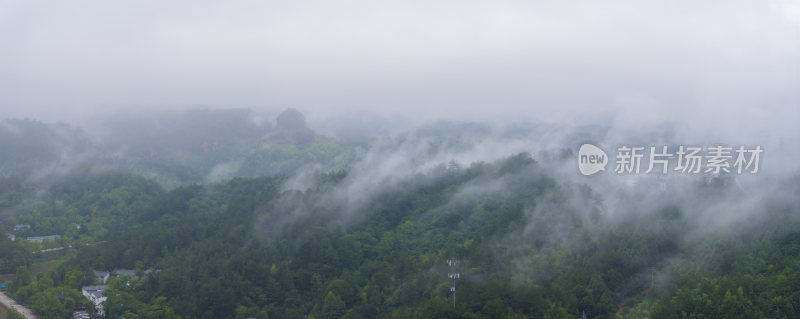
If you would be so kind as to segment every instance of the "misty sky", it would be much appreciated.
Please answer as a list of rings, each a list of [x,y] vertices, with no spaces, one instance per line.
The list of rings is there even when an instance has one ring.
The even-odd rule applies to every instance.
[[[296,107],[314,119],[341,116],[342,111],[367,110],[389,118],[416,121],[441,118],[486,121],[600,122],[634,128],[664,121],[678,121],[687,127],[716,126],[729,131],[752,126],[754,130],[784,129],[797,135],[796,124],[800,119],[800,2],[786,0],[766,1],[393,1],[0,1],[0,117],[28,117],[51,121],[78,121],[119,110],[131,110],[192,107],[274,109]]]

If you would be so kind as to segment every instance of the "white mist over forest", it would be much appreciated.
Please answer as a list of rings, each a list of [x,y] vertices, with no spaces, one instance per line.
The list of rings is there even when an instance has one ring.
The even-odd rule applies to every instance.
[[[207,318],[800,318],[800,165],[800,4],[791,0],[694,2],[590,1],[407,1],[400,3],[369,1],[52,1],[0,0],[0,292],[25,307],[22,315],[9,309],[8,318],[24,318],[28,310],[42,318],[84,317]],[[656,147],[731,147],[763,150],[757,172],[680,172],[672,161],[666,173],[638,173],[615,172],[621,146]],[[578,167],[578,148],[588,142],[609,160],[603,170],[584,176]]]

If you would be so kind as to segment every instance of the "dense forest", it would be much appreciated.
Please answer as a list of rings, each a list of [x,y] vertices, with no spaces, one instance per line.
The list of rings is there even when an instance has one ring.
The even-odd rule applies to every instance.
[[[152,134],[136,140],[133,123],[114,139],[91,141],[80,130],[55,127],[71,136],[68,150],[42,146],[19,146],[13,158],[5,154],[0,190],[0,223],[3,231],[20,239],[0,241],[0,273],[14,273],[7,292],[45,318],[68,318],[77,305],[92,312],[94,305],[81,295],[81,287],[98,283],[95,272],[130,268],[136,273],[109,278],[104,307],[109,318],[494,318],[790,318],[800,317],[800,224],[799,175],[772,180],[762,189],[744,189],[732,176],[688,177],[666,189],[647,179],[632,187],[566,177],[553,165],[572,158],[569,150],[506,153],[491,160],[459,161],[441,154],[474,147],[477,136],[491,134],[482,125],[445,123],[424,127],[413,134],[369,145],[341,143],[311,131],[298,111],[287,111],[277,117],[276,126],[248,124],[245,111],[235,110],[225,116],[207,111],[193,113],[200,119],[146,130]],[[410,149],[413,140],[420,160],[430,163],[415,170],[375,170],[369,163],[398,161],[380,150]],[[31,274],[32,263],[54,253],[61,261],[46,273]],[[52,133],[46,124],[14,120],[9,125]],[[59,234],[59,238],[34,244],[21,237]],[[237,161],[229,174],[211,175],[217,165]],[[3,133],[0,143],[15,145],[19,133]],[[80,161],[64,165],[68,153],[85,154]],[[576,139],[599,131],[594,127],[573,134]],[[44,135],[34,134],[32,144],[52,140]],[[53,166],[58,171],[45,176],[34,173]],[[42,251],[53,247],[65,247],[55,253]],[[311,165],[318,168],[310,173],[300,169]],[[518,133],[512,129],[503,139]]]

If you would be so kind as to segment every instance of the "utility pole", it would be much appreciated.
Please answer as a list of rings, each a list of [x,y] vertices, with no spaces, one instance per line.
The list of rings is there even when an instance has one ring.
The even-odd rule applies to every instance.
[[[456,280],[460,278],[460,274],[454,271],[455,268],[458,262],[456,259],[448,259],[447,262],[451,270],[448,275],[449,279],[453,280],[452,281],[452,284],[450,288],[451,293],[452,291],[453,301],[453,307],[455,310],[456,304]]]
[[[655,280],[656,268],[654,267],[650,267],[651,277],[651,283],[650,288],[653,288],[655,285]]]

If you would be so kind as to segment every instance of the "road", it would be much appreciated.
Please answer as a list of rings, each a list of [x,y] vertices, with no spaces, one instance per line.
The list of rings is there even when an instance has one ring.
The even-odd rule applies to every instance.
[[[34,315],[33,311],[19,304],[14,300],[1,291],[0,294],[0,302],[5,308],[9,309],[13,309],[22,314],[25,318],[30,319],[34,319],[38,318]]]

